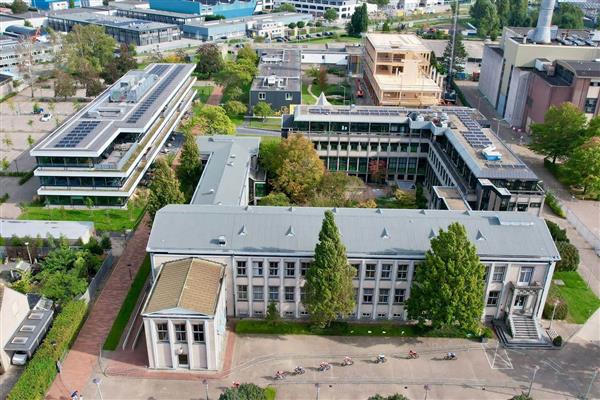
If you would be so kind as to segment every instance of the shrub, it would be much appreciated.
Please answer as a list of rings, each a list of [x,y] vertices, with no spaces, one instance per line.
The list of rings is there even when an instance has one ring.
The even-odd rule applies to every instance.
[[[567,242],[557,242],[556,245],[558,250],[561,257],[561,260],[556,263],[556,271],[576,271],[578,267],[580,261],[580,257],[578,249],[573,245]]]
[[[56,364],[71,346],[84,320],[87,309],[86,303],[82,301],[72,301],[65,304],[55,320],[45,339],[25,368],[19,379],[8,395],[8,400],[41,400],[52,383],[57,373]]]
[[[569,240],[566,233],[566,229],[561,229],[559,225],[551,221],[546,219],[545,221],[552,237],[555,242],[569,242]]]
[[[221,395],[219,396],[219,400],[267,400],[266,394],[264,389],[252,383],[243,383],[237,388],[229,388],[225,389]]]
[[[557,199],[552,193],[548,192],[545,197],[546,203],[553,212],[558,216],[562,218],[566,218],[566,213],[565,213]]]
[[[267,312],[265,318],[268,322],[272,323],[276,323],[280,318],[279,311],[278,311],[276,303],[274,301],[270,301],[268,305]]]
[[[510,399],[511,400],[533,400],[533,398],[523,393],[515,396]]]
[[[563,300],[559,298],[555,298],[553,299],[549,299],[544,306],[543,313],[543,319],[552,319],[552,314],[554,307],[554,301],[558,299],[558,303],[554,315],[554,320],[563,320],[567,318],[568,312],[568,304]]]
[[[561,336],[556,336],[553,340],[553,345],[557,347],[561,347],[563,342],[563,340]]]
[[[368,398],[368,400],[409,400],[408,398],[400,394],[397,393],[392,395],[386,396],[384,396],[377,394]]]
[[[100,242],[100,247],[104,250],[109,250],[112,248],[112,244],[109,235],[103,235]]]

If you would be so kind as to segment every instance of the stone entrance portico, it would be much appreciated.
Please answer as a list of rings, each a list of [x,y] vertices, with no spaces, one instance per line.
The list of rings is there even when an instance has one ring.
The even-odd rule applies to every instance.
[[[540,283],[536,282],[525,285],[515,285],[512,281],[509,284],[509,295],[506,305],[506,319],[513,314],[535,318],[537,313],[540,308],[540,303],[542,299],[543,287]]]

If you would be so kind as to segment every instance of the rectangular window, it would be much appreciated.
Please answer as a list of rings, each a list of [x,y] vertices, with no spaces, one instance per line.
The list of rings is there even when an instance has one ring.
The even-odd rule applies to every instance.
[[[300,300],[303,304],[304,303],[306,296],[305,288],[303,287],[301,287],[300,290]]]
[[[402,281],[407,281],[408,267],[408,265],[398,265],[397,274],[397,280]]]
[[[253,268],[253,276],[262,276],[263,274],[263,262],[261,261],[254,261],[252,262]]]
[[[310,266],[310,263],[308,262],[301,262],[300,265],[300,275],[302,276],[306,276],[306,274]]]
[[[389,295],[390,289],[384,288],[380,289],[379,290],[378,304],[388,304],[389,302]]]
[[[389,280],[391,276],[392,266],[391,264],[382,264],[381,267],[381,279],[385,280]]]
[[[295,263],[293,262],[286,262],[285,265],[285,277],[294,277],[295,275]]]
[[[237,261],[237,276],[245,276],[247,275],[246,266],[246,261]]]
[[[259,302],[263,302],[264,300],[264,291],[262,286],[254,286],[253,289],[253,301]]]
[[[189,366],[189,359],[187,354],[178,354],[178,365],[182,367],[186,367]]]
[[[366,264],[365,269],[365,279],[375,279],[376,269],[376,264]]]
[[[295,300],[295,287],[285,287],[285,292],[284,294],[286,303],[287,302],[294,302]]]
[[[238,301],[247,301],[248,299],[248,286],[246,285],[237,285],[237,295]]]
[[[501,292],[497,291],[490,291],[488,297],[487,302],[487,306],[495,306],[498,304],[499,294]]]
[[[506,266],[495,266],[494,269],[492,280],[495,282],[502,282],[504,279],[506,268]]]
[[[364,288],[363,291],[363,303],[369,304],[373,302],[373,295],[374,289],[370,288]]]
[[[279,301],[279,287],[277,286],[269,286],[269,301]]]
[[[293,97],[292,94],[293,93],[285,93],[285,97],[286,101],[291,101]]]
[[[394,304],[403,304],[405,300],[405,289],[395,289],[394,294]]]
[[[270,276],[274,277],[279,275],[279,262],[269,262],[269,276]]]
[[[596,98],[587,98],[585,102],[584,107],[585,113],[589,113],[593,114],[595,111],[597,105],[598,99]]]
[[[523,284],[530,284],[533,276],[533,272],[534,268],[532,267],[521,267],[518,283]]]
[[[176,342],[185,342],[187,341],[186,328],[186,324],[184,323],[176,323],[178,324],[174,324],[175,332],[175,336]]]
[[[167,323],[157,323],[156,326],[157,336],[159,341],[162,342],[169,342],[168,327]]]
[[[192,325],[193,331],[193,336],[194,342],[198,343],[203,342],[205,341],[204,332],[204,324],[194,324]]]

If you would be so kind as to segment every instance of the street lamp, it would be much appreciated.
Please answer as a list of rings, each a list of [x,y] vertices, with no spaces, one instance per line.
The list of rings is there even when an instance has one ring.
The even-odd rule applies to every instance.
[[[29,242],[24,242],[25,245],[27,250],[29,261],[30,264],[32,264],[32,259],[31,254],[29,248]]]
[[[600,368],[596,368],[593,375],[587,390],[586,393],[583,398],[584,400],[589,399],[589,394],[590,394],[593,383],[595,380],[597,376],[600,369]]]
[[[100,400],[103,400],[103,398],[100,386],[101,380],[100,378],[95,378],[91,381],[97,386],[97,388]]]
[[[204,379],[202,382],[205,387],[206,399],[207,400],[209,400],[208,386],[208,382],[207,379]]]
[[[559,303],[559,300],[557,299],[555,299],[553,303],[553,309],[551,317],[550,325],[549,326],[549,331],[552,328],[553,318],[554,320],[556,308]]]
[[[538,365],[534,366],[533,373],[530,382],[529,388],[527,394],[528,398],[529,397],[531,392],[534,381],[537,373],[540,368]]]
[[[315,383],[316,393],[316,400],[319,400],[320,389],[320,385],[319,383]]]

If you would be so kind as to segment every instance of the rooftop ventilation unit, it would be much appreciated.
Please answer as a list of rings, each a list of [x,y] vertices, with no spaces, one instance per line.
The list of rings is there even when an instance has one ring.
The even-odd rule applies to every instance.
[[[217,240],[218,240],[219,247],[220,246],[225,246],[226,244],[226,237],[222,235],[220,236],[219,236]]]
[[[482,150],[482,153],[484,157],[487,161],[497,161],[501,160],[502,156],[500,152],[496,151],[496,150],[495,146],[488,146]]]

